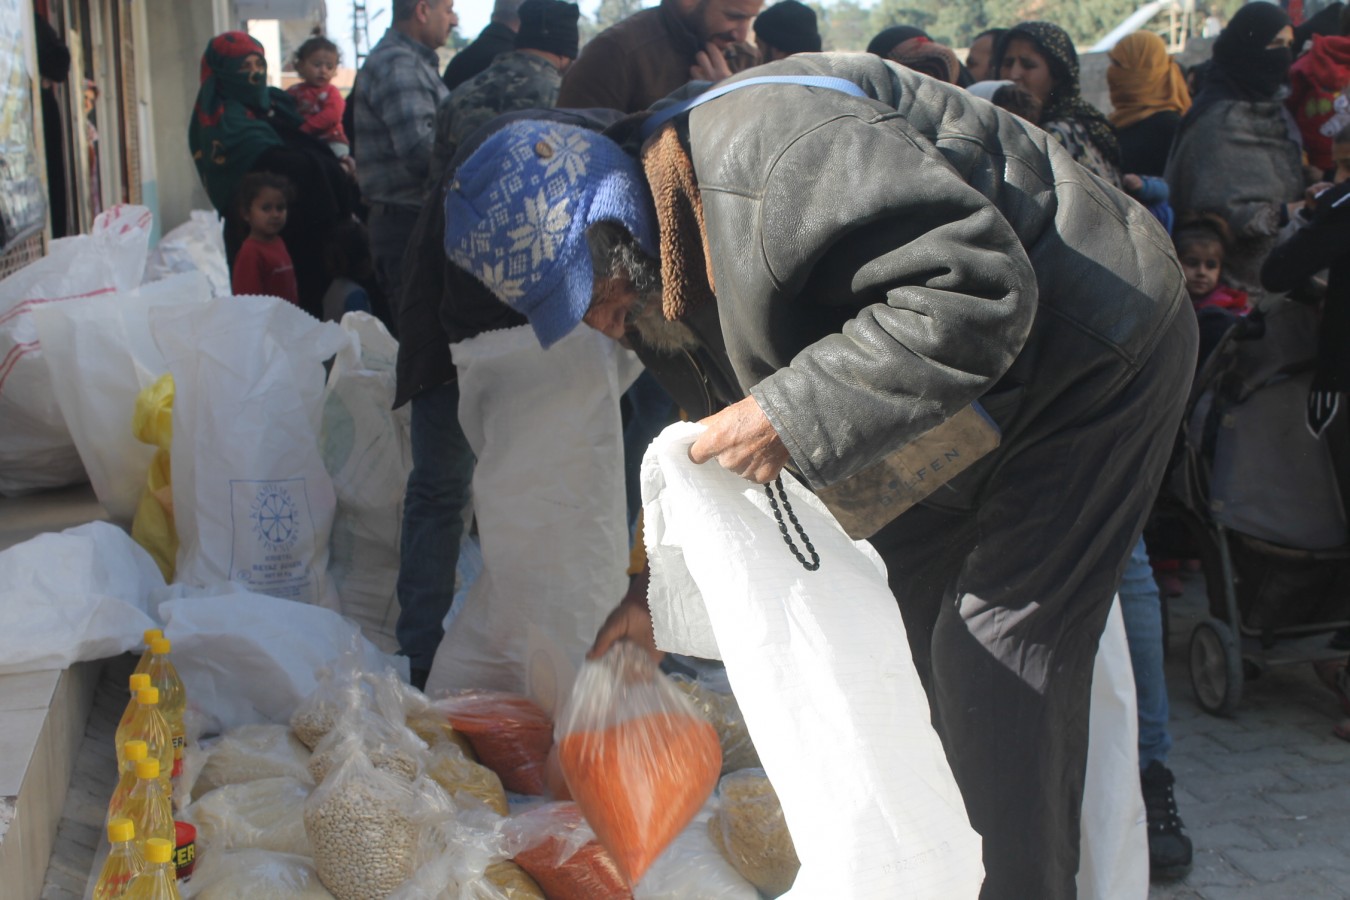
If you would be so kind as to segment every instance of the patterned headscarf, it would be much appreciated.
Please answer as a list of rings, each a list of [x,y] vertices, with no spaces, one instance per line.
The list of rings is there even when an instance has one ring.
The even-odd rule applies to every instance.
[[[1042,123],[1047,124],[1054,121],[1076,121],[1086,129],[1093,143],[1109,162],[1118,167],[1121,161],[1119,145],[1115,132],[1107,118],[1096,108],[1082,99],[1080,94],[1079,65],[1077,54],[1069,35],[1060,27],[1048,22],[1035,21],[1021,23],[1010,29],[1001,42],[996,71],[1001,72],[1002,61],[1012,40],[1022,38],[1032,42],[1047,62],[1055,84],[1042,113]]]
[[[1108,118],[1115,128],[1128,127],[1159,112],[1170,111],[1183,114],[1190,108],[1191,99],[1179,66],[1168,55],[1166,45],[1159,36],[1151,32],[1140,31],[1124,37],[1108,54],[1112,64],[1107,71],[1107,81],[1114,110]]]
[[[201,84],[189,129],[189,144],[197,169],[213,205],[223,215],[230,215],[236,184],[250,171],[261,152],[284,143],[268,120],[274,118],[298,127],[301,121],[290,95],[267,85],[265,70],[251,75],[243,72],[242,63],[250,55],[264,56],[263,46],[246,32],[232,31],[213,37],[202,57]]]

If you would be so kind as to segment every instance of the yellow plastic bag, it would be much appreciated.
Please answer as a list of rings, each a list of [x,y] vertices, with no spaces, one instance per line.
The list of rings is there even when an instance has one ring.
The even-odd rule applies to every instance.
[[[175,392],[172,374],[166,374],[138,395],[132,419],[132,431],[139,441],[159,448],[152,460],[147,476],[147,482],[132,523],[132,537],[152,556],[168,583],[173,581],[179,543],[174,518],[171,479],[170,453],[172,438],[172,415]]]

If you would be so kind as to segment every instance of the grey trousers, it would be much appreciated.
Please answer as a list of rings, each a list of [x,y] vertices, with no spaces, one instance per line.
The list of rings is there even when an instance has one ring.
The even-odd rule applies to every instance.
[[[997,450],[974,502],[943,508],[941,496],[904,513],[871,540],[886,563],[937,727],[975,829],[984,838],[985,900],[1054,900],[1075,896],[1093,662],[1111,600],[1159,487],[1190,385],[1196,350],[1195,317],[1183,307],[1148,359],[1128,381],[1108,361],[1086,370],[1056,397],[1039,404],[1031,420]]]

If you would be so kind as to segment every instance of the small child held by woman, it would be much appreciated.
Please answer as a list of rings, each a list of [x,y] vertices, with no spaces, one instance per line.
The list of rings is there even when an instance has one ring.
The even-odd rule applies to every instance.
[[[340,92],[332,83],[339,61],[339,52],[335,43],[323,36],[314,36],[305,41],[298,49],[294,60],[295,70],[303,81],[288,88],[288,92],[295,100],[303,121],[301,130],[325,142],[339,159],[346,160],[350,154],[349,140],[343,128],[345,101]]]
[[[285,178],[268,172],[255,172],[244,176],[237,189],[236,200],[240,213],[249,230],[249,235],[242,245],[235,259],[231,275],[232,290],[235,295],[253,295],[276,296],[299,306],[298,287],[294,267],[286,245],[280,235],[286,224],[288,203],[293,199],[293,187]]]

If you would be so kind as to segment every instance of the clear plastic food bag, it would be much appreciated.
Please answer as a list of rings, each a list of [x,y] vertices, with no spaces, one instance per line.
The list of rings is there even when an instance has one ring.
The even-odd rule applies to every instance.
[[[425,766],[425,774],[449,794],[458,804],[467,808],[476,807],[490,811],[501,817],[509,814],[508,802],[501,780],[492,770],[469,759],[457,745],[447,740],[440,740],[429,748]]]
[[[308,770],[316,784],[322,784],[337,763],[356,745],[363,751],[375,768],[399,776],[410,782],[417,778],[425,761],[427,746],[403,724],[401,714],[392,722],[372,707],[369,696],[360,682],[344,686],[342,693],[342,711],[333,728],[316,746],[308,762]]]
[[[231,850],[254,849],[309,856],[311,849],[303,818],[304,804],[312,789],[311,785],[290,777],[275,777],[227,785],[205,794],[184,811],[183,818],[197,827],[197,841],[206,853]]]
[[[488,869],[505,858],[505,843],[501,830],[502,818],[483,809],[464,810],[429,778],[424,778],[413,787],[419,801],[412,820],[418,834],[416,869],[412,877],[390,896],[389,900],[460,900],[467,897],[480,897],[484,900],[511,900],[510,895],[497,889],[487,877]]]
[[[778,798],[765,772],[760,769],[748,769],[722,777],[719,787],[719,806],[708,822],[708,833],[717,849],[744,877],[768,897],[773,898],[787,892],[795,881],[800,865]]]
[[[208,749],[191,792],[193,801],[223,786],[276,777],[289,777],[310,785],[314,783],[306,767],[310,753],[286,725],[261,724],[243,726],[226,733]]]
[[[498,774],[507,791],[536,796],[546,793],[545,762],[553,742],[553,723],[541,707],[523,696],[493,691],[466,691],[438,701],[433,705],[444,714],[453,728],[468,739],[479,761]]]
[[[458,746],[469,759],[476,761],[476,757],[469,741],[452,727],[444,712],[434,707],[427,696],[403,680],[397,672],[388,669],[377,675],[367,674],[364,679],[371,688],[375,708],[391,722],[398,721],[400,716],[409,729],[430,747],[442,740],[447,740]]]
[[[677,674],[670,676],[674,684],[690,698],[694,705],[709,721],[717,732],[721,746],[723,759],[722,770],[723,774],[747,768],[759,768],[761,763],[735,696],[728,690],[720,690],[702,680]]]
[[[333,896],[320,882],[312,860],[304,856],[250,849],[238,851],[202,853],[189,881],[179,884],[184,900],[241,900],[333,900]]]
[[[635,900],[685,900],[694,896],[702,900],[761,900],[756,888],[725,859],[711,841],[707,824],[717,803],[710,801],[654,862],[633,891]]]
[[[631,900],[632,894],[613,859],[598,842],[593,831],[586,823],[576,805],[572,803],[554,803],[538,807],[513,817],[505,823],[506,846],[513,855],[513,861],[535,881],[549,900]]]
[[[290,725],[296,736],[308,749],[313,750],[334,726],[346,705],[345,688],[349,685],[360,682],[364,671],[359,648],[354,646],[343,650],[332,666],[317,670],[317,686],[296,708],[290,720]]]
[[[620,640],[600,659],[584,664],[557,725],[559,760],[570,794],[630,885],[637,883],[653,861],[688,824],[715,788],[722,764],[718,734],[683,693],[662,674],[645,650],[630,642]]]
[[[305,828],[314,852],[315,867],[324,886],[339,900],[361,900],[388,895],[413,875],[418,835],[413,820],[419,801],[413,785],[400,777],[377,770],[359,747],[355,745],[309,798],[304,807]]]

